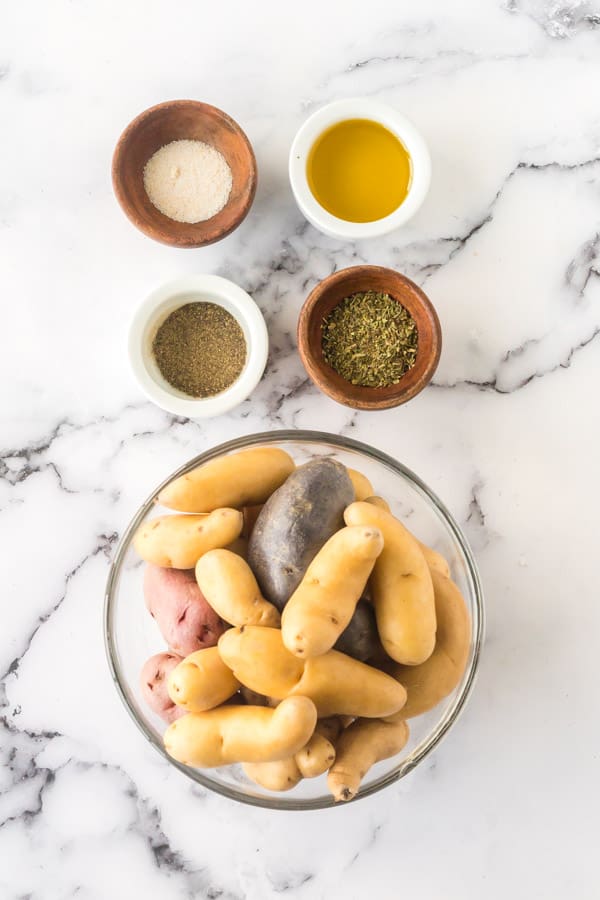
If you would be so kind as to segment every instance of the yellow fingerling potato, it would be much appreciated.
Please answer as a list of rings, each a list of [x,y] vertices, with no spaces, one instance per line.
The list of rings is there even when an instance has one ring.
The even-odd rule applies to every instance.
[[[435,569],[446,577],[450,577],[450,568],[448,563],[444,556],[420,541],[413,535],[421,550],[430,569],[431,570]],[[380,508],[390,512],[389,504],[383,498],[376,496],[366,497],[366,501]]]
[[[229,545],[240,535],[243,524],[243,516],[237,509],[221,508],[207,515],[168,515],[157,517],[142,524],[134,536],[134,546],[140,556],[146,561],[162,567],[181,569],[192,569],[202,555],[208,551]]]
[[[212,647],[191,653],[173,669],[168,678],[168,694],[172,701],[189,712],[200,712],[212,709],[218,706],[234,694],[239,689],[239,682],[222,660],[217,647]]]
[[[208,462],[174,480],[159,493],[158,502],[164,506],[181,512],[206,513],[221,507],[231,507],[238,508],[262,504],[286,479],[295,468],[295,464],[289,455],[281,449],[264,447],[250,449],[218,458]]]
[[[453,582],[436,571],[432,571],[437,619],[437,632],[435,649],[430,657],[419,666],[393,666],[388,670],[406,687],[408,698],[402,713],[403,717],[411,718],[430,710],[455,689],[463,674],[469,655],[471,639],[471,627],[469,614],[460,590]]]
[[[416,665],[425,661],[432,653],[435,643],[436,625],[434,595],[430,571],[419,545],[402,523],[384,509],[367,502],[355,502],[345,510],[344,517],[347,525],[360,525],[380,528],[384,539],[384,547],[375,564],[370,582],[379,635],[384,648],[388,655],[397,662],[409,665]]]
[[[302,778],[302,775],[293,756],[286,759],[271,762],[255,763],[244,763],[242,767],[247,776],[257,784],[269,790],[280,792],[290,790],[297,785]]]
[[[222,549],[209,552],[200,558],[196,567],[196,578],[199,588],[209,604],[225,622],[238,626],[249,625],[278,626],[280,622],[280,615],[278,610],[262,597],[258,584],[248,563],[240,556],[229,550]]]
[[[332,650],[322,656],[307,660],[302,678],[292,693],[297,694],[303,693],[313,698],[322,717],[338,714],[355,716],[378,717],[391,714],[382,712],[381,709],[393,707],[396,712],[404,706],[406,695],[404,688],[399,692],[393,689],[387,678],[383,679],[380,676],[385,674],[368,665],[336,651]]]
[[[383,548],[382,532],[378,528],[353,526],[341,529],[328,540],[310,564],[302,580],[284,608],[281,621],[283,641],[289,651],[304,659],[320,655],[331,649],[350,622],[376,560]]]
[[[347,801],[353,799],[359,790],[360,784],[365,775],[375,763],[395,755],[406,745],[409,735],[409,730],[405,721],[390,723],[359,719],[342,732],[336,746],[336,759],[328,775],[328,787],[336,801]]]
[[[351,724],[355,721],[355,717],[351,716],[337,716],[341,726],[341,730],[346,729]]]
[[[308,742],[314,730],[317,717],[315,706],[307,697],[295,696],[286,699],[275,708],[244,706],[224,706],[205,712],[189,713],[170,725],[164,736],[165,749],[174,759],[186,765],[209,768],[241,762],[266,762],[289,758]]]
[[[384,510],[389,513],[391,512],[391,508],[387,501],[383,498],[377,495],[371,495],[364,498],[365,502],[367,502],[376,507]]]
[[[391,508],[387,501],[383,498],[379,496],[375,495],[370,495],[362,499],[364,499],[367,502],[387,512],[391,512]]]
[[[320,718],[337,714],[354,716],[379,717],[391,715],[405,704],[406,694],[401,684],[389,675],[336,651],[332,650],[320,656],[304,660],[292,654],[284,647],[280,629],[249,626],[230,629],[222,635],[218,645],[223,660],[242,684],[261,694],[282,699],[295,694],[310,697],[316,705]]]
[[[247,626],[242,628],[231,628],[221,636],[223,640],[218,643],[218,648],[224,662],[233,672],[235,676],[244,686],[261,695],[282,700],[289,695],[298,684],[302,676],[306,663],[289,652],[284,646],[280,629]]]
[[[294,755],[295,762],[302,777],[307,778],[317,777],[327,771],[334,763],[336,756],[335,746],[323,731],[318,721],[314,734],[305,746]]]
[[[355,500],[360,501],[365,500],[373,495],[373,486],[367,477],[358,471],[347,467],[347,471],[353,486],[355,495]]]
[[[286,759],[267,763],[244,764],[243,768],[247,775],[258,784],[272,791],[286,791],[291,789],[303,778],[317,777],[329,769],[335,760],[335,747],[331,741],[338,736],[342,726],[337,716],[318,721],[313,735],[306,745],[293,756]]]

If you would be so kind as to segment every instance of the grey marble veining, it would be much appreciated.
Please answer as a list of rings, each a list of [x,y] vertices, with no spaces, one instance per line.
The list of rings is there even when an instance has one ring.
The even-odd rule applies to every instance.
[[[209,898],[256,900],[286,896],[351,900],[364,897],[463,900],[598,898],[596,855],[599,721],[596,711],[598,604],[597,538],[600,351],[600,7],[584,0],[427,0],[407,6],[385,2],[201,5],[189,0],[74,5],[58,0],[52,4],[14,4],[3,11],[0,32],[0,106],[3,116],[0,228],[2,288],[0,478],[0,538],[3,581],[0,675],[0,900],[105,900]],[[488,601],[488,635],[477,688],[462,719],[435,755],[393,788],[344,809],[315,813],[272,813],[241,807],[190,784],[148,748],[119,702],[104,659],[101,606],[109,560],[123,528],[152,487],[191,456],[232,437],[275,428],[312,428],[353,436],[388,452],[413,469],[441,496],[464,529],[478,559]],[[246,222],[220,245],[186,253],[153,243],[132,228],[111,196],[110,157],[119,132],[137,112],[162,100],[188,95],[227,109],[243,126],[255,146],[260,176],[256,201]],[[300,305],[314,284],[334,270],[359,263],[390,264],[422,285],[438,309],[445,337],[442,358],[432,386],[402,410],[359,414],[328,401],[308,380],[296,352],[295,328]],[[433,178],[429,198],[410,225],[384,239],[347,244],[319,235],[294,206],[286,175],[288,145],[305,115],[330,99],[363,94],[388,100],[414,120],[432,148]],[[141,397],[128,371],[125,334],[135,307],[154,287],[172,277],[197,270],[231,277],[256,297],[269,325],[270,353],[266,375],[251,399],[222,419],[197,423],[165,414]]]

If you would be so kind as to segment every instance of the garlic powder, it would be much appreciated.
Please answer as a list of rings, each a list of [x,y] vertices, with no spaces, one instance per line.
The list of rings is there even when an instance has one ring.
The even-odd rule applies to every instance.
[[[163,146],[147,161],[143,174],[145,190],[152,204],[162,213],[175,221],[191,224],[208,220],[222,210],[228,201],[232,187],[232,172],[226,160],[218,150],[205,142],[193,140],[177,140]]]

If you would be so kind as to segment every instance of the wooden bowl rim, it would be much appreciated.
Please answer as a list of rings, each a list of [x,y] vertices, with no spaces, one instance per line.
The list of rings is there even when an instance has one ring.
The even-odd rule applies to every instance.
[[[339,270],[326,277],[313,288],[304,303],[298,319],[297,336],[299,354],[309,377],[322,391],[337,402],[357,410],[377,410],[394,408],[410,400],[424,389],[431,380],[439,363],[442,345],[442,334],[439,319],[435,308],[423,290],[405,275],[391,268],[372,265],[359,265]],[[310,339],[310,328],[319,304],[330,292],[346,282],[362,278],[366,281],[373,274],[403,287],[417,303],[423,315],[420,325],[426,322],[431,340],[431,350],[418,372],[418,378],[410,382],[401,381],[396,385],[385,388],[370,388],[351,385],[329,366],[315,350]],[[399,294],[393,284],[388,290],[392,296]],[[356,292],[358,288],[354,287],[349,293]],[[368,283],[362,290],[369,290]],[[353,396],[348,391],[350,386]]]
[[[255,198],[258,176],[256,159],[252,145],[248,137],[237,121],[220,108],[203,101],[189,99],[166,100],[147,108],[141,112],[127,125],[118,138],[112,157],[111,172],[113,190],[121,208],[131,223],[140,231],[157,242],[170,246],[193,249],[212,244],[222,239],[236,229],[246,217]],[[135,207],[130,203],[123,186],[123,172],[124,162],[129,145],[141,126],[157,114],[190,109],[202,115],[208,115],[219,121],[226,123],[245,147],[249,161],[249,171],[247,179],[246,195],[230,225],[205,238],[198,235],[213,219],[197,223],[181,223],[171,219],[155,208],[155,215],[162,228],[139,220],[134,213]],[[172,233],[175,227],[180,233]],[[187,229],[187,235],[182,232]]]

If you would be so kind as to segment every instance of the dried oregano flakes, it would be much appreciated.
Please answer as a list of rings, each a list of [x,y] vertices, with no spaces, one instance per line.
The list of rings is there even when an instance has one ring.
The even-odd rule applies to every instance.
[[[415,320],[404,306],[386,293],[373,291],[355,293],[343,299],[322,321],[322,346],[324,359],[334,370],[353,385],[377,388],[396,384],[415,365],[418,349],[418,332]]]

